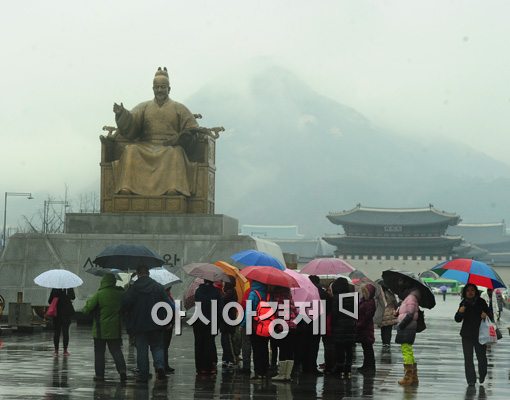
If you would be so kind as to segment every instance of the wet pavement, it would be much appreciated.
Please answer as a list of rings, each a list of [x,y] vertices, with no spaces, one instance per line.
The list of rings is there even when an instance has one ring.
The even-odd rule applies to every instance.
[[[465,381],[461,343],[459,334],[460,326],[452,320],[460,299],[452,296],[445,302],[438,296],[435,310],[426,311],[427,330],[418,335],[415,345],[415,354],[419,368],[420,385],[416,387],[403,388],[396,383],[403,375],[402,360],[398,345],[393,344],[390,354],[382,352],[379,334],[377,330],[375,349],[378,370],[374,377],[366,377],[354,371],[351,382],[345,382],[333,376],[298,376],[292,383],[252,382],[248,376],[232,371],[222,372],[220,365],[218,375],[213,377],[195,377],[193,352],[193,334],[190,328],[184,329],[181,336],[174,337],[170,352],[171,364],[176,370],[164,384],[151,380],[147,386],[137,385],[131,375],[126,385],[120,383],[111,358],[107,358],[106,382],[97,383],[92,380],[94,373],[91,327],[71,325],[70,357],[52,357],[52,331],[46,331],[30,334],[16,334],[0,337],[0,399],[214,399],[355,399],[362,398],[385,399],[425,399],[440,398],[449,400],[458,399],[510,399],[510,340],[507,327],[510,323],[510,310],[504,311],[501,323],[503,339],[488,352],[489,367],[486,384],[468,388]],[[129,370],[135,367],[134,348],[128,348],[125,340],[125,355]],[[356,366],[360,366],[362,358],[361,348],[357,348]],[[323,360],[322,347],[318,362]],[[217,338],[218,353],[222,350]]]

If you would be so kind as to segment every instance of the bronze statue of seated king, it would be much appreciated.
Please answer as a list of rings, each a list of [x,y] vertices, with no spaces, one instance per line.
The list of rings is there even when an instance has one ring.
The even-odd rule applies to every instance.
[[[156,73],[153,82],[154,99],[141,103],[130,111],[126,110],[122,103],[113,105],[117,128],[103,127],[110,132],[105,136],[101,136],[102,147],[101,168],[101,212],[135,212],[214,213],[214,177],[215,171],[214,158],[215,142],[223,128],[209,128],[200,127],[196,120],[200,115],[192,114],[184,105],[169,98],[170,86],[167,70],[160,67]]]

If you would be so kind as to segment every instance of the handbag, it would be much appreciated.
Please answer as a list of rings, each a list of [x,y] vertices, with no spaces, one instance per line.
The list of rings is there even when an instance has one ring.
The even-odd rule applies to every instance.
[[[503,336],[499,328],[500,327],[496,327],[495,329],[496,333],[497,340],[503,339],[502,338]]]
[[[491,323],[495,326],[496,335],[497,339],[498,340],[502,339],[503,336],[498,326],[498,324],[491,319]]]
[[[59,299],[59,297],[54,297],[51,302],[45,314],[45,317],[57,317],[57,307]]]
[[[496,326],[490,321],[486,318],[487,319],[482,320],[480,324],[479,333],[479,343],[483,345],[487,344],[488,345],[492,344],[497,343],[498,338],[497,340]]]
[[[426,325],[424,317],[424,311],[420,309],[418,309],[418,315],[416,332],[419,333],[423,331],[427,328]]]
[[[492,322],[494,324],[496,333],[497,340],[503,339],[502,338],[503,336],[497,324],[498,323]]]

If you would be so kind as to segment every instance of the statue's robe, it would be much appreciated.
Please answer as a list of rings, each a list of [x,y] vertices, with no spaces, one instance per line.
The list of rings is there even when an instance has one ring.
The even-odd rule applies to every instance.
[[[141,103],[130,112],[126,110],[116,115],[117,126],[120,134],[133,142],[126,145],[119,160],[113,162],[113,169],[115,194],[123,190],[128,190],[135,194],[150,196],[160,196],[166,194],[181,194],[189,197],[194,191],[197,170],[196,163],[190,162],[184,150],[179,144],[179,140],[184,130],[198,126],[193,114],[183,105],[169,99],[160,106],[153,100]]]

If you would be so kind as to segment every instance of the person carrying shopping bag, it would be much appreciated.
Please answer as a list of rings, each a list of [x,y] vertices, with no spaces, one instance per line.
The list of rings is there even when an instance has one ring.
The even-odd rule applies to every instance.
[[[462,322],[462,326],[460,332],[462,339],[462,343],[466,380],[469,386],[474,386],[477,378],[474,365],[473,350],[476,354],[478,363],[478,377],[480,385],[484,383],[487,373],[487,363],[486,350],[487,346],[479,343],[479,334],[481,321],[487,318],[494,319],[486,301],[482,298],[476,285],[469,283],[463,289],[461,294],[462,300],[454,317],[456,322]]]

